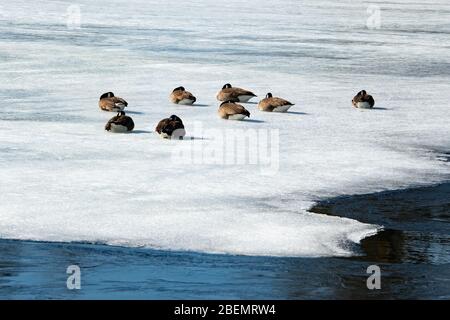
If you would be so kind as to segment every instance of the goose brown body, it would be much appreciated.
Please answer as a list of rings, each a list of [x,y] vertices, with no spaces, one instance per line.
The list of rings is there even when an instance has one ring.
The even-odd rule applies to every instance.
[[[356,108],[373,108],[373,107],[375,103],[374,98],[370,95],[364,90],[363,90],[359,92],[358,93],[352,100],[352,105]]]
[[[133,130],[135,125],[134,126],[134,122],[131,117],[125,115],[125,112],[121,111],[115,116],[109,120],[105,126],[105,130],[113,132],[128,132]]]
[[[179,104],[185,104],[189,105],[193,104],[196,100],[196,98],[191,92],[187,91],[186,91],[184,87],[178,87],[173,90],[169,97],[169,99],[172,103]]]
[[[119,97],[114,96],[113,92],[109,92],[102,95],[99,100],[99,108],[105,111],[116,112],[123,111],[125,107],[129,106],[128,105],[127,101]]]
[[[258,105],[259,110],[269,112],[286,112],[290,107],[294,105],[294,104],[284,99],[277,97],[273,97],[271,93],[268,93],[265,98],[260,101]]]
[[[233,87],[229,84],[225,84],[227,85],[224,85],[221,91],[219,91],[216,97],[218,101],[227,101],[242,102],[246,102],[253,97],[257,96],[252,92],[248,90],[236,87]]]
[[[171,138],[175,137],[179,139],[183,139],[185,132],[184,125],[182,121],[178,116],[174,115],[173,115],[168,118],[162,119],[157,125],[155,129],[156,132],[163,138],[171,139]]]
[[[241,105],[236,103],[232,101],[226,101],[221,104],[218,110],[218,113],[220,117],[224,119],[237,120],[241,120],[246,117],[250,117],[250,112]]]

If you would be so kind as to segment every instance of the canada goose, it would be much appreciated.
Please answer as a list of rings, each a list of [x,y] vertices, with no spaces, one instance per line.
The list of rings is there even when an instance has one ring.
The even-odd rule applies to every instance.
[[[355,108],[369,109],[373,107],[375,103],[374,98],[370,95],[368,95],[366,91],[362,90],[353,98],[352,103]]]
[[[186,91],[184,87],[180,86],[180,87],[175,88],[170,95],[169,99],[172,103],[184,105],[191,105],[196,101],[196,97],[192,95],[193,94],[187,91]]]
[[[116,133],[123,133],[131,131],[134,129],[134,123],[131,117],[127,116],[126,116],[124,111],[120,111],[117,115],[110,119],[107,123],[105,127],[105,130],[110,131]]]
[[[179,117],[175,115],[172,115],[168,118],[162,119],[158,124],[155,130],[160,136],[161,138],[170,139],[183,139],[186,133],[182,121]]]
[[[249,111],[244,108],[243,106],[238,104],[233,101],[226,101],[222,103],[221,104],[218,110],[218,112],[219,116],[224,119],[235,120],[241,120],[245,118],[246,117],[250,117],[250,115]]]
[[[128,103],[123,99],[119,97],[114,96],[113,92],[108,92],[101,95],[99,102],[99,106],[102,110],[107,111],[116,112],[123,111],[126,106],[128,106]]]
[[[223,86],[222,90],[218,92],[217,97],[216,95],[217,100],[222,101],[244,102],[247,102],[252,98],[257,96],[252,92],[241,88],[236,87],[232,87],[231,84],[228,83]]]
[[[266,97],[259,102],[258,107],[261,111],[274,112],[286,112],[290,107],[294,105],[294,104],[284,99],[272,96],[271,92],[267,93]]]

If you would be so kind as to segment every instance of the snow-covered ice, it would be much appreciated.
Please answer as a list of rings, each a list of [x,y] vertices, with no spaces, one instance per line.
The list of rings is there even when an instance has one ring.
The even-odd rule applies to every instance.
[[[343,256],[353,254],[351,244],[376,231],[378,227],[353,220],[312,214],[306,211],[319,199],[345,194],[357,194],[434,183],[448,179],[450,170],[440,155],[450,150],[449,102],[450,98],[450,4],[445,0],[422,3],[399,0],[391,2],[371,1],[372,9],[380,8],[380,29],[367,28],[369,3],[362,1],[235,1],[81,1],[6,1],[0,0],[0,97],[3,103],[0,118],[0,238],[51,241],[86,241],[120,245],[234,254],[289,256]],[[206,147],[219,142],[207,133],[210,127],[223,132],[230,129],[279,130],[279,171],[267,175],[256,165],[181,164],[173,159],[173,151],[191,144]],[[296,104],[286,114],[258,112],[256,104],[244,104],[251,113],[250,121],[225,121],[218,117],[215,95],[225,83],[253,90],[261,100],[269,91]],[[134,134],[111,134],[103,130],[105,124],[114,114],[100,111],[97,105],[99,96],[109,90],[129,101],[128,110],[136,125]],[[205,131],[193,141],[162,140],[153,131],[158,121],[173,114],[182,117],[188,135],[195,135],[192,128],[200,123]],[[169,93],[177,86],[186,86],[197,98],[196,106],[177,106],[168,101]],[[351,99],[362,88],[376,99],[375,110],[358,110],[351,107]]]

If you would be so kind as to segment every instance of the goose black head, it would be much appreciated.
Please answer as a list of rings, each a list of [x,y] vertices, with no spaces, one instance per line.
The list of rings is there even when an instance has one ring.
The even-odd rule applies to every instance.
[[[231,88],[232,88],[231,84],[228,83],[226,84],[222,87],[222,89]]]
[[[117,116],[119,117],[120,116],[124,116],[125,114],[125,112],[123,111],[118,111]]]
[[[361,90],[358,94],[360,96],[364,96],[368,93],[364,90]]]
[[[272,93],[268,92],[270,93],[267,93],[266,98],[272,98]]]
[[[113,92],[108,92],[106,93],[105,93],[100,96],[100,100],[105,98],[109,98],[114,97],[114,96]]]
[[[182,90],[180,91],[185,91],[185,88],[182,86],[178,87],[173,90],[173,92],[175,91]]]
[[[182,122],[182,121],[179,117],[175,115],[171,115],[169,118],[169,120],[174,121]]]

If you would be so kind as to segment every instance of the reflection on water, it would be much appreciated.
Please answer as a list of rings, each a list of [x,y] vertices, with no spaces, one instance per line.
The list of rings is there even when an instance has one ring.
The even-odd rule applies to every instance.
[[[321,202],[311,210],[314,212],[351,218],[362,222],[383,225],[385,230],[372,237],[362,240],[361,247],[364,254],[360,259],[384,262],[396,263],[405,262],[435,264],[450,264],[450,184],[442,184],[437,186],[417,188],[398,191],[383,192],[374,194],[343,197]]]

